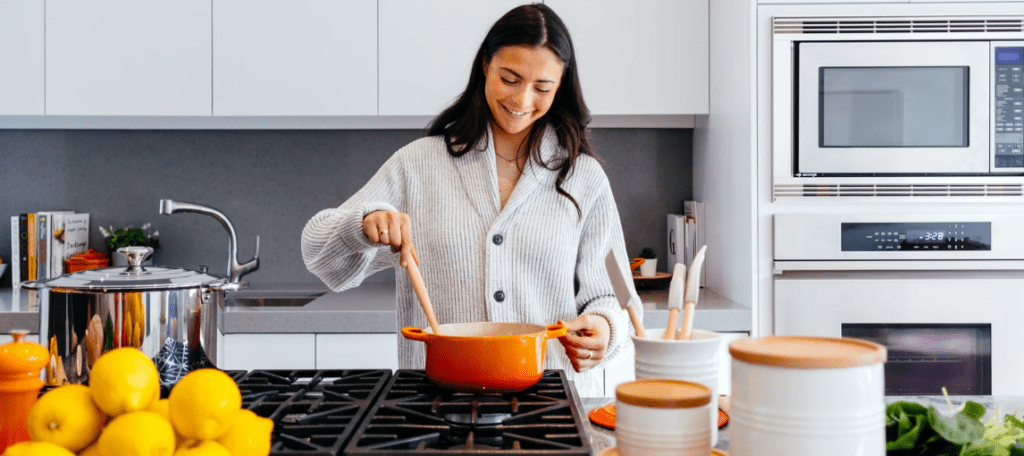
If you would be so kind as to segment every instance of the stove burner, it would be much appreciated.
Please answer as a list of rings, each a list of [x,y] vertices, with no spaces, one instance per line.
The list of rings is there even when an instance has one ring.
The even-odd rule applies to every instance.
[[[422,370],[399,370],[394,375],[345,448],[345,455],[413,456],[422,453],[475,454],[496,454],[525,451],[536,455],[583,456],[591,453],[578,400],[562,370],[548,370],[537,385],[517,393],[476,395],[444,389],[431,383]]]
[[[243,406],[261,416],[270,418],[274,423],[270,456],[340,456],[342,449],[391,376],[391,370],[257,370],[251,372],[227,371],[237,382],[243,398]]]

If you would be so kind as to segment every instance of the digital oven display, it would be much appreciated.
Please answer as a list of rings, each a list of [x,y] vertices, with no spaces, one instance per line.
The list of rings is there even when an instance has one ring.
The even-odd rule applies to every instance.
[[[944,243],[947,238],[944,231],[926,230],[906,230],[906,238],[908,242],[927,243]]]
[[[904,251],[936,251],[991,250],[991,222],[935,222],[933,223],[842,223],[842,251],[885,251],[889,252]]]

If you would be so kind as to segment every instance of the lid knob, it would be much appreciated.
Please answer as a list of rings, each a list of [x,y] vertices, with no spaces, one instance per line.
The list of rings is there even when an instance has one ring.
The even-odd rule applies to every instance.
[[[11,330],[14,341],[0,346],[0,392],[9,392],[33,390],[37,390],[42,387],[42,382],[39,377],[40,370],[49,362],[50,354],[44,347],[36,343],[23,340],[28,331],[24,330]]]
[[[125,272],[145,272],[142,263],[153,253],[153,249],[151,247],[143,246],[128,246],[117,249],[117,253],[124,255],[128,263],[128,267]]]

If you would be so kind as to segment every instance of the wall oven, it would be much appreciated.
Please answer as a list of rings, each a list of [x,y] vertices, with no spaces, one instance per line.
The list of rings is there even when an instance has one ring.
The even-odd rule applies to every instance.
[[[773,223],[774,251],[773,291],[775,333],[863,338],[887,346],[886,393],[896,395],[941,394],[942,386],[952,394],[1024,394],[1024,358],[1021,354],[1020,323],[1024,316],[1024,215],[1011,213],[960,215],[936,214],[775,214]]]
[[[852,17],[773,17],[772,70],[772,165],[775,196],[826,196],[824,185],[846,185],[848,190],[858,189],[853,184],[885,187],[886,196],[911,196],[901,185],[918,185],[918,194],[928,194],[930,184],[944,196],[986,196],[985,192],[1006,196],[1020,196],[1024,163],[1024,16],[932,16]],[[993,185],[971,194],[971,187]],[[864,196],[855,192],[844,196]]]

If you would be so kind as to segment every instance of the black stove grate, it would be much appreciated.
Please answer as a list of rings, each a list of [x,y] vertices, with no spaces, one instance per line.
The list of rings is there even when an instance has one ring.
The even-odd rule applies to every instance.
[[[270,456],[338,456],[357,426],[391,377],[391,370],[380,370],[278,370],[226,371],[236,381],[242,394],[243,406],[261,416],[271,419],[274,423]]]
[[[345,449],[344,455],[408,456],[442,453],[452,455],[508,454],[570,456],[591,455],[591,445],[586,434],[580,402],[562,370],[547,370],[537,384],[521,392],[506,394],[475,394],[459,393],[433,385],[422,370],[398,370],[392,377],[381,395],[360,425]]]

